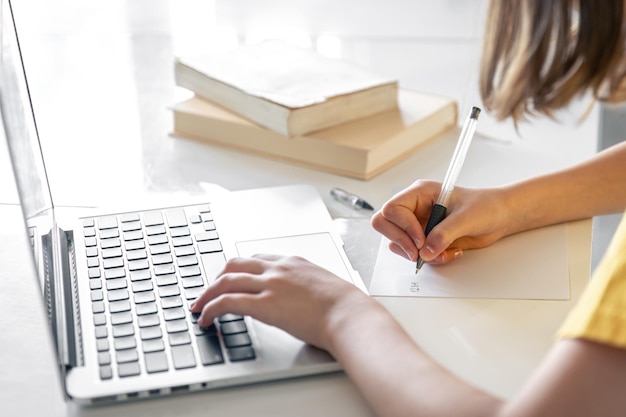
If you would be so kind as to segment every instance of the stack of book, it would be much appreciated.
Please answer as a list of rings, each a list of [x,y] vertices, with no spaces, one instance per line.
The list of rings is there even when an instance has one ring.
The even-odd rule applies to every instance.
[[[175,60],[175,76],[177,85],[190,90],[196,95],[192,98],[173,105],[173,136],[193,139],[305,165],[326,171],[368,180],[411,154],[428,141],[457,126],[457,103],[452,99],[399,89],[397,81],[373,73],[348,62],[324,57],[311,50],[294,47],[279,41],[268,41],[255,45],[246,45],[224,54]]]

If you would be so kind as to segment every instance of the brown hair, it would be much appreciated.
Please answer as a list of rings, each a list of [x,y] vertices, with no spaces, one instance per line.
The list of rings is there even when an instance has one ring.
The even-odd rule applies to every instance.
[[[590,91],[595,99],[612,102],[626,100],[626,90],[622,84],[625,79],[624,35],[623,24],[624,0],[490,0],[480,73],[480,92],[484,105],[498,119],[511,117],[517,122],[525,116],[539,113],[552,116],[554,111],[567,105],[574,97]]]

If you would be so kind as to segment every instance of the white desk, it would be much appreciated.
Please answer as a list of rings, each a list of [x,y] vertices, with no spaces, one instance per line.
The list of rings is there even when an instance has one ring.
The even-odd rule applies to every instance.
[[[328,190],[336,185],[354,191],[378,207],[395,192],[421,177],[442,179],[456,140],[454,133],[431,144],[371,181],[360,181],[169,137],[170,117],[167,107],[178,96],[173,84],[173,55],[191,49],[190,42],[203,34],[206,49],[224,46],[233,32],[258,36],[260,25],[286,33],[298,27],[303,34],[336,34],[345,56],[399,79],[402,87],[448,95],[459,100],[462,115],[470,105],[479,103],[475,86],[477,55],[480,45],[482,0],[452,4],[410,0],[385,2],[384,11],[373,1],[347,1],[332,11],[316,10],[315,1],[287,2],[161,0],[82,2],[75,0],[51,3],[40,0],[27,0],[15,5],[37,120],[57,205],[101,205],[124,200],[143,192],[200,194],[203,182],[221,184],[229,190],[294,183],[310,183],[317,187],[334,216],[353,215],[329,197]],[[104,408],[84,409],[63,403],[59,390],[47,388],[57,382],[53,364],[38,348],[47,335],[38,313],[28,309],[29,299],[38,295],[23,267],[25,259],[15,255],[28,246],[19,229],[19,210],[13,205],[0,205],[0,335],[0,415],[99,415],[140,416],[181,415],[362,416],[372,414],[350,381],[342,374],[294,380]],[[550,346],[553,333],[574,302],[503,300],[425,299],[388,298],[380,300],[428,352],[461,377],[501,396],[513,395]],[[547,121],[522,126],[520,140],[509,123],[498,124],[484,116],[460,180],[461,185],[496,185],[568,165],[593,154],[596,145],[597,117],[596,109],[580,126],[570,114],[563,114],[564,127]],[[576,299],[589,277],[590,220],[572,224],[568,230],[572,297]],[[16,202],[3,146],[0,152],[0,202]],[[364,261],[376,246],[360,247],[347,235],[348,251],[368,282],[371,265]],[[283,14],[282,27],[266,20]],[[24,316],[13,313],[14,306],[21,306]],[[360,229],[372,243],[377,237]]]

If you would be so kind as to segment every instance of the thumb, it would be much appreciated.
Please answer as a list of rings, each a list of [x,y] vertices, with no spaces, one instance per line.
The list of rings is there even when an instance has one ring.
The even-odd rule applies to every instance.
[[[463,249],[459,247],[449,247],[440,253],[431,260],[430,259],[429,264],[434,265],[446,264],[451,262],[462,257],[463,255]]]
[[[444,263],[461,255],[463,251],[459,248],[450,248],[451,243],[456,239],[448,233],[445,233],[449,225],[444,219],[441,223],[434,227],[430,233],[426,237],[424,244],[420,250],[419,255],[425,262]],[[460,251],[460,254],[454,254]]]

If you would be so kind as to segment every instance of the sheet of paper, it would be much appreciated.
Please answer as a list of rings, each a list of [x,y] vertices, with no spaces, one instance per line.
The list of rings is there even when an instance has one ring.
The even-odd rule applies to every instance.
[[[522,233],[508,237],[487,248],[464,252],[463,258],[450,264],[437,266],[425,264],[416,276],[414,263],[394,254],[388,248],[388,240],[383,237],[369,290],[372,296],[446,297],[459,298],[536,299],[567,300],[570,296],[568,260],[567,253],[567,225],[557,225]]]

